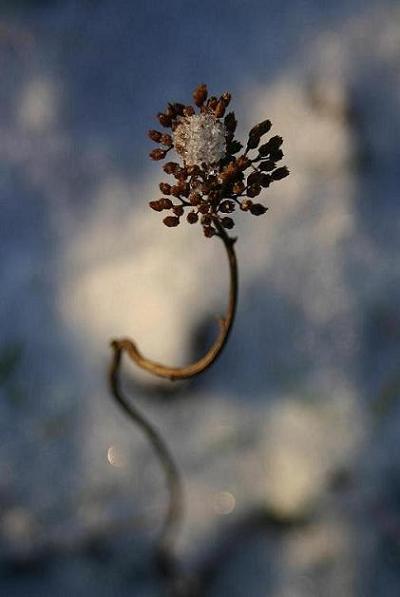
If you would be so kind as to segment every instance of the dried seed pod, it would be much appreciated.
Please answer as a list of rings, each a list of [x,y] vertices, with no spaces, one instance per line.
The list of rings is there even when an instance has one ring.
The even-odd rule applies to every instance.
[[[271,160],[267,160],[259,163],[258,166],[259,170],[266,172],[268,172],[274,169],[275,167],[275,162]]]
[[[187,216],[187,221],[191,224],[193,224],[197,222],[199,218],[198,219],[198,215],[196,212],[192,211],[193,212],[189,212]]]
[[[276,162],[280,161],[283,157],[284,155],[282,150],[280,149],[275,149],[270,152],[269,156],[272,161]]]
[[[159,148],[156,148],[149,153],[150,158],[156,161],[158,161],[164,159],[166,155],[166,151]]]
[[[266,143],[259,147],[259,155],[264,156],[268,155],[270,153],[279,149],[283,141],[282,137],[278,136],[274,136]]]
[[[215,111],[216,107],[217,107],[218,101],[217,97],[213,96],[212,96],[208,99],[207,103],[207,107],[212,111]]]
[[[172,121],[172,117],[164,113],[159,113],[157,116],[157,117],[159,121],[162,126],[167,128],[171,127]]]
[[[254,204],[250,207],[250,211],[253,215],[258,216],[264,214],[267,210],[269,208],[267,208],[261,204]]]
[[[256,184],[260,184],[260,173],[255,171],[250,174],[249,175],[247,179],[247,185],[250,186]]]
[[[160,199],[160,204],[164,210],[170,209],[174,206],[173,205],[172,201],[168,198],[164,197],[165,198]]]
[[[189,199],[191,204],[194,205],[198,205],[201,203],[202,199],[201,194],[197,192],[193,192],[189,194]]]
[[[173,213],[177,216],[182,216],[184,213],[184,209],[182,205],[177,205],[173,206]]]
[[[163,134],[161,137],[160,141],[162,144],[167,146],[170,147],[173,145],[173,140],[170,134]]]
[[[167,183],[163,182],[162,181],[159,185],[159,187],[162,193],[166,195],[170,195],[171,193],[171,185]]]
[[[271,173],[271,178],[276,181],[276,180],[280,180],[288,176],[289,175],[289,171],[287,167],[285,166],[284,166],[277,169]]]
[[[243,211],[247,211],[252,208],[253,203],[251,200],[246,198],[246,199],[243,200],[240,205],[240,209]]]
[[[172,162],[167,162],[163,167],[164,172],[168,174],[173,174],[180,168],[178,163]]]
[[[272,124],[270,120],[266,120],[254,126],[251,130],[249,134],[249,136],[256,135],[260,136],[260,137],[268,132],[271,128]]]
[[[236,162],[237,168],[241,170],[242,171],[246,170],[250,165],[251,163],[250,159],[245,156],[240,156],[237,160]]]
[[[232,213],[235,209],[235,203],[232,201],[228,200],[224,200],[220,205],[219,207],[219,211],[222,213]]]
[[[225,104],[225,103],[222,98],[217,102],[217,103],[214,110],[214,115],[215,113],[216,118],[221,118],[224,116],[226,107]]]
[[[233,189],[232,189],[234,194],[240,194],[244,191],[245,187],[245,185],[242,181],[238,181],[233,185]]]
[[[206,84],[202,84],[197,87],[193,93],[193,98],[195,103],[198,107],[202,106],[204,102],[207,98],[208,93],[207,86]]]
[[[201,218],[201,224],[204,225],[208,226],[209,225],[212,223],[212,217],[208,214],[204,214]]]
[[[226,148],[228,154],[234,154],[238,152],[242,149],[243,145],[238,141],[237,140],[228,143]]]
[[[179,198],[181,194],[181,186],[179,185],[173,185],[171,188],[171,194],[176,197]]]
[[[167,217],[163,219],[163,223],[168,227],[176,227],[179,223],[180,222],[178,217],[172,216],[167,216]]]
[[[149,202],[149,206],[154,210],[160,212],[163,210],[163,206],[162,205],[161,200],[154,200],[156,201],[151,201]]]
[[[260,173],[259,182],[259,183],[263,188],[267,188],[270,186],[271,180],[271,176],[267,174],[263,173]]]
[[[254,134],[250,134],[248,140],[246,148],[246,150],[256,149],[258,146],[260,142],[261,137],[259,134],[253,133]]]
[[[225,116],[224,120],[224,124],[227,131],[231,133],[234,133],[236,129],[237,123],[234,112],[230,112]]]
[[[186,105],[183,111],[183,115],[187,117],[189,117],[195,114],[195,111],[193,107],[189,105],[187,107]]]
[[[203,229],[204,234],[207,238],[211,238],[212,237],[216,234],[216,230],[211,226],[204,226]]]
[[[261,186],[258,184],[253,184],[247,189],[247,193],[248,197],[253,198],[259,195],[261,191]]]
[[[203,214],[207,214],[208,213],[210,209],[210,205],[208,203],[204,202],[198,208],[199,213]]]
[[[227,229],[232,229],[234,226],[235,225],[233,219],[229,217],[223,217],[221,221],[222,226]]]
[[[231,100],[231,93],[226,91],[226,93],[225,91],[221,97],[221,98],[225,105],[225,109],[228,106]]]
[[[151,140],[158,143],[159,142],[160,142],[162,135],[162,133],[156,130],[152,129],[148,131],[148,135]]]
[[[184,115],[185,105],[181,103],[175,103],[172,105],[174,110],[175,114],[182,116]]]

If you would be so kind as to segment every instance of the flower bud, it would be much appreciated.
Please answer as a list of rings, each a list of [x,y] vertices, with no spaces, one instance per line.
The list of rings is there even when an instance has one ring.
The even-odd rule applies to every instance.
[[[256,133],[253,133],[249,135],[249,138],[247,144],[247,149],[249,150],[257,148],[260,142],[260,135]]]
[[[208,214],[210,207],[207,203],[202,203],[198,208],[199,213],[206,214]]]

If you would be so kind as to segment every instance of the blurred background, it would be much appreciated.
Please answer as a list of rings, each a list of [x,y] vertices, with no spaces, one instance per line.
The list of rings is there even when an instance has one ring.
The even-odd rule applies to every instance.
[[[148,159],[147,129],[156,127],[155,115],[170,101],[190,102],[194,86],[205,81],[214,95],[230,90],[242,140],[250,127],[267,117],[273,121],[273,133],[284,136],[285,161],[292,173],[261,197],[270,209],[262,219],[237,213],[240,300],[234,332],[220,361],[194,383],[161,385],[126,363],[123,376],[137,403],[162,432],[177,461],[186,485],[186,520],[178,545],[183,565],[195,570],[212,561],[215,569],[207,591],[210,597],[396,597],[400,586],[400,317],[399,220],[400,137],[400,6],[398,0],[250,0],[244,1],[0,0],[0,279],[0,593],[5,596],[154,596],[166,594],[150,560],[166,501],[163,475],[149,445],[110,399],[106,383],[110,338],[127,335],[135,339],[146,355],[170,364],[183,364],[205,351],[216,332],[215,316],[224,312],[229,282],[222,243],[204,239],[199,225],[167,229],[146,204],[159,196],[162,168]],[[261,527],[252,523],[254,512],[265,515]]]

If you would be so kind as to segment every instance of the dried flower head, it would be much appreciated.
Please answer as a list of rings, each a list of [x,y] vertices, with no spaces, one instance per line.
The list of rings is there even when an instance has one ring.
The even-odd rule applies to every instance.
[[[177,154],[180,162],[168,162],[163,166],[164,172],[175,177],[175,183],[161,182],[160,187],[161,193],[174,197],[177,201],[164,197],[150,203],[150,207],[157,211],[170,211],[163,221],[167,227],[176,227],[186,212],[186,220],[191,224],[200,222],[206,237],[211,237],[218,233],[218,227],[232,229],[235,221],[226,215],[234,212],[237,207],[256,216],[264,214],[267,210],[266,206],[251,201],[275,181],[285,178],[290,173],[286,166],[276,167],[283,156],[281,136],[274,136],[260,146],[262,137],[270,131],[272,125],[268,119],[250,129],[245,150],[239,155],[244,146],[234,138],[237,122],[233,112],[225,113],[231,99],[230,93],[226,92],[220,97],[208,96],[207,86],[203,83],[195,89],[193,96],[195,107],[178,103],[170,103],[165,111],[157,116],[161,126],[171,129],[172,134],[163,133],[153,129],[149,131],[149,139],[162,145],[149,153],[153,160],[163,160],[173,148]]]

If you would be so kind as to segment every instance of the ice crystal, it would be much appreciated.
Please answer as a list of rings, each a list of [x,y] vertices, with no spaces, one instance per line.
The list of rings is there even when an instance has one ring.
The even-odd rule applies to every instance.
[[[208,113],[201,113],[192,115],[181,119],[173,134],[174,144],[176,150],[182,157],[187,166],[206,164],[209,165],[214,164],[223,158],[226,152],[226,142],[225,138],[226,132],[224,124],[213,115]]]

